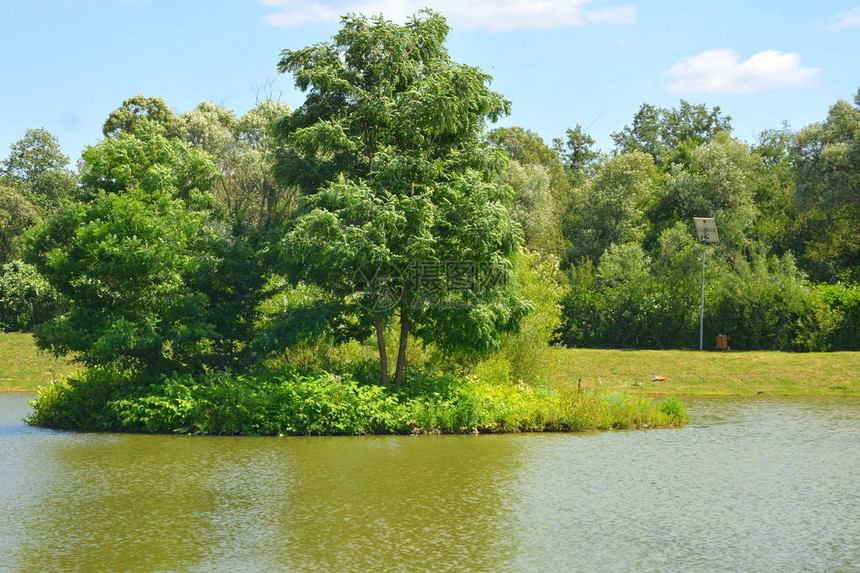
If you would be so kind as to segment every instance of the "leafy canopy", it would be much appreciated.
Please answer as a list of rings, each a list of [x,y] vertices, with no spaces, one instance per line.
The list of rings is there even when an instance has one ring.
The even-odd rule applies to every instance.
[[[511,103],[487,87],[490,77],[476,68],[453,62],[444,45],[449,26],[441,15],[425,10],[401,26],[381,18],[347,15],[333,41],[298,50],[284,50],[278,69],[294,75],[297,87],[308,93],[303,106],[274,123],[274,131],[283,144],[274,169],[283,184],[300,186],[304,196],[282,239],[282,265],[289,276],[323,288],[360,322],[381,324],[398,313],[401,325],[401,354],[405,354],[405,338],[412,332],[450,352],[477,352],[497,348],[501,334],[514,328],[525,307],[517,295],[512,278],[513,258],[520,244],[520,231],[509,215],[510,189],[494,180],[506,162],[503,150],[490,146],[483,137],[485,124],[507,114]],[[435,277],[434,292],[413,280],[418,265],[433,264],[440,268],[450,262],[482,263],[504,278],[482,289],[446,289],[444,272]],[[363,282],[358,271],[367,264],[386,269],[383,290],[394,296],[395,305],[373,305],[368,300],[382,295],[376,285]]]
[[[77,199],[31,233],[26,256],[68,304],[68,311],[36,328],[38,346],[58,355],[76,353],[75,359],[88,366],[121,368],[153,376],[170,371],[199,373],[208,368],[239,364],[253,330],[262,279],[255,265],[255,255],[241,238],[232,236],[212,210],[212,189],[217,173],[213,164],[204,154],[165,137],[157,125],[145,122],[137,126],[133,134],[121,133],[85,150],[82,158],[83,185]]]

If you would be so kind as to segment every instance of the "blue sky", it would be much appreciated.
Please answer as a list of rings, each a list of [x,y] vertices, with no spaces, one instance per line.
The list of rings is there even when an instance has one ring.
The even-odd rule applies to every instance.
[[[513,101],[513,114],[500,125],[518,125],[537,131],[547,142],[577,123],[585,126],[605,151],[611,148],[610,134],[628,124],[642,103],[674,107],[680,99],[719,106],[732,117],[736,136],[752,142],[760,131],[787,122],[795,129],[822,119],[836,99],[851,100],[860,85],[860,4],[859,0],[807,2],[788,0],[543,0],[539,2],[464,0],[226,0],[1,0],[0,13],[0,158],[31,127],[46,127],[58,137],[64,151],[75,163],[84,147],[99,141],[103,119],[125,99],[137,94],[163,97],[176,112],[184,112],[205,99],[244,113],[261,93],[272,93],[294,108],[304,100],[288,76],[279,76],[275,69],[281,51],[328,40],[337,29],[337,15],[348,12],[381,13],[396,21],[426,5],[445,13],[452,27],[448,46],[455,60],[480,67],[494,77],[493,87]]]

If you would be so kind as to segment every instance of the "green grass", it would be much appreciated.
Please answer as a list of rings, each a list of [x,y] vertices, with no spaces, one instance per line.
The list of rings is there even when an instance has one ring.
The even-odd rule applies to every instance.
[[[766,351],[743,352],[622,350],[552,348],[546,351],[537,375],[558,387],[576,387],[580,381],[584,390],[627,390],[632,392],[656,395],[754,395],[762,393],[768,395],[860,395],[860,352],[808,353],[793,353]],[[666,382],[651,381],[654,376],[667,377]]]
[[[584,390],[626,391],[656,395],[754,395],[760,392],[770,395],[860,395],[860,352],[811,353],[755,352],[639,351],[553,348],[544,351],[535,375],[560,388],[574,388],[581,379]],[[0,391],[33,391],[39,386],[77,370],[76,366],[37,351],[31,334],[0,334]],[[651,382],[652,376],[666,376],[665,382]]]
[[[57,360],[48,355],[37,350],[32,335],[20,333],[0,333],[0,391],[33,391],[39,386],[78,370],[78,366],[70,364],[64,360]]]

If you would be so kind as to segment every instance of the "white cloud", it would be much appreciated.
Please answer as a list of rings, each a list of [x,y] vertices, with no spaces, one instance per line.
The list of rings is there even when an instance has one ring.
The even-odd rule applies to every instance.
[[[860,27],[860,7],[856,7],[846,11],[838,13],[825,22],[823,27],[826,31],[833,32],[837,32],[849,28],[853,28]]]
[[[720,93],[751,93],[763,91],[790,88],[798,88],[810,86],[819,69],[802,67],[800,62],[801,56],[796,53],[785,53],[774,50],[762,51],[742,62],[733,50],[709,50],[697,55],[684,58],[663,74],[677,79],[668,86],[671,91],[686,94],[701,92]]]
[[[527,2],[523,0],[436,0],[431,7],[445,15],[452,27],[459,29],[486,29],[496,31],[527,28],[542,29],[572,27],[595,23],[610,24],[627,24],[637,21],[637,8],[631,4],[599,9],[588,9],[589,0],[540,0]],[[274,27],[293,27],[305,24],[337,22],[340,15],[352,12],[373,15],[381,14],[394,21],[402,22],[429,4],[426,0],[341,0],[319,1],[285,0],[258,0],[261,5],[275,9],[262,19]]]

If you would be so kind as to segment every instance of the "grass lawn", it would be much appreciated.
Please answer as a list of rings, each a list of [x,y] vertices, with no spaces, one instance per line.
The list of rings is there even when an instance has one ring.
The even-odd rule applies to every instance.
[[[78,366],[69,364],[66,360],[58,360],[38,351],[33,340],[32,335],[20,333],[0,333],[0,391],[33,391],[37,386],[45,384],[56,378],[76,371]]]
[[[583,389],[626,390],[638,393],[680,395],[753,395],[761,393],[768,395],[860,395],[860,352],[815,353],[751,352],[722,352],[576,349],[552,348],[545,352],[537,374],[553,385],[575,387],[581,382]],[[30,391],[58,377],[74,372],[79,367],[38,352],[30,334],[0,333],[0,391]],[[651,381],[654,376],[667,377],[664,382]]]
[[[570,349],[554,348],[548,351],[541,366],[541,375],[552,384],[576,387],[580,380],[584,389],[623,389],[650,394],[693,395],[742,395],[763,393],[767,395],[860,395],[860,352],[808,353],[790,353],[766,351],[741,352]],[[667,381],[651,381],[654,376],[666,377]]]

